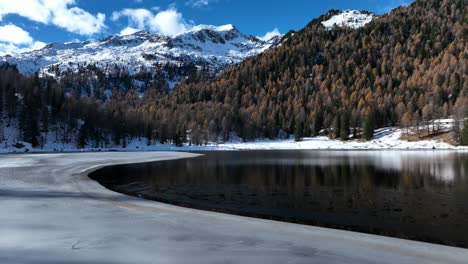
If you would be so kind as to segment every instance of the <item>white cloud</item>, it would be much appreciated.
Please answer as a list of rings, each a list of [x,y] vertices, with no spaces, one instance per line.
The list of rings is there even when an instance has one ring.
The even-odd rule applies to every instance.
[[[124,29],[120,31],[119,35],[123,36],[128,35],[134,34],[135,33],[141,30],[134,28],[130,27],[127,27],[125,28]]]
[[[194,26],[183,19],[182,13],[180,13],[174,8],[170,8],[166,10],[160,11],[155,11],[158,13],[153,13],[152,11],[145,9],[139,8],[141,9],[125,9],[121,11],[113,13],[111,19],[115,21],[123,17],[128,17],[128,27],[130,28],[142,30],[144,29],[148,29],[153,32],[162,33],[160,34],[171,36],[179,34],[185,32]]]
[[[134,27],[140,29],[144,29],[145,27],[148,23],[154,16],[152,12],[146,9],[141,8],[139,9],[124,9],[121,11],[117,12],[113,12],[111,19],[114,21],[118,20],[122,17],[128,17],[130,27]]]
[[[190,0],[186,2],[186,5],[196,8],[200,8],[209,6],[211,3],[218,2],[218,0]]]
[[[55,15],[52,20],[53,24],[57,26],[61,27],[71,32],[76,33],[82,35],[92,35],[101,32],[105,27],[104,20],[105,22],[105,15],[100,13],[95,16],[77,7],[73,7],[69,9],[65,8],[59,10],[61,11],[55,13]]]
[[[34,0],[25,0],[21,1],[17,0],[0,0],[0,21],[4,15],[11,14],[16,14],[23,17],[26,17],[34,21],[44,23],[48,23],[50,15],[50,9],[44,8],[44,4],[42,1]]]
[[[208,6],[209,4],[209,0],[191,0],[187,2],[187,6],[188,5],[195,7],[199,7]]]
[[[6,43],[0,42],[0,56],[11,55],[13,55],[19,53],[18,50],[20,49],[19,47],[15,45],[10,43]]]
[[[10,25],[0,26],[0,56],[8,54],[17,54],[23,52],[39,49],[45,46],[45,43],[38,41],[34,41],[28,32],[17,26],[12,24],[8,24]]]
[[[29,33],[21,28],[11,24],[4,26],[0,26],[0,41],[3,42],[8,42],[16,44],[20,44],[31,43],[33,40]]]
[[[267,41],[274,37],[283,35],[279,32],[278,28],[274,28],[272,31],[268,32],[263,36],[256,37],[259,39],[265,41]]]
[[[182,33],[187,31],[190,27],[184,19],[181,13],[179,13],[174,9],[170,9],[168,10],[162,11],[156,14],[156,16],[151,20],[150,24],[150,28],[154,31],[160,32],[165,35],[174,35]]]
[[[106,27],[104,23],[105,19],[105,15],[101,13],[94,15],[76,6],[75,0],[0,0],[0,21],[6,15],[11,14],[15,14],[29,19],[33,21],[42,23],[47,25],[51,24],[64,29],[70,32],[82,35],[92,35],[100,32]]]

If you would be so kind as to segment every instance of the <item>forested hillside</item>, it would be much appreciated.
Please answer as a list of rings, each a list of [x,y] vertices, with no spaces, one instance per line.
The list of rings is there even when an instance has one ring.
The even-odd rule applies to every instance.
[[[134,92],[123,93],[115,90],[112,96],[104,102],[91,97],[79,97],[65,91],[65,87],[51,79],[24,78],[12,67],[4,66],[0,78],[0,99],[4,126],[17,119],[22,139],[35,145],[43,144],[44,133],[55,133],[66,141],[75,136],[79,146],[92,142],[97,146],[113,142],[124,145],[128,138],[145,137],[149,142],[203,144],[209,141],[229,140],[231,135],[235,134],[245,140],[282,137],[292,134],[299,140],[303,137],[326,133],[331,137],[347,140],[349,135],[371,139],[375,128],[389,126],[416,127],[427,125],[430,120],[452,117],[460,123],[467,114],[468,98],[468,7],[464,0],[418,0],[409,7],[401,7],[372,21],[364,27],[357,29],[336,27],[328,30],[320,23],[334,14],[329,13],[313,21],[299,32],[290,32],[279,46],[227,69],[213,81],[202,78],[188,79],[171,92],[164,87],[153,87],[140,96]],[[453,136],[462,142],[457,123]]]
[[[316,135],[321,129],[336,127],[333,137],[347,137],[349,127],[380,127],[400,124],[404,126],[455,114],[467,105],[468,85],[467,7],[464,0],[425,0],[416,2],[407,8],[401,7],[358,30],[337,28],[327,31],[320,23],[326,16],[313,21],[303,30],[291,36],[281,47],[251,59],[229,71],[217,81],[190,84],[177,90],[173,97],[178,104],[187,104],[199,110],[217,106],[224,111],[228,125],[218,119],[220,127],[231,128],[245,138],[250,139],[258,137],[276,137],[280,131],[302,135]],[[217,119],[208,117],[198,123]]]

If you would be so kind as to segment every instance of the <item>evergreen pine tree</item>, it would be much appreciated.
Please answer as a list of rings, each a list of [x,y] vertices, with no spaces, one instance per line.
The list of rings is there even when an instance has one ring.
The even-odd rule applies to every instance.
[[[365,140],[369,140],[373,139],[374,133],[375,127],[376,129],[376,124],[375,115],[373,111],[370,111],[366,116],[364,121],[363,128],[363,137]]]
[[[303,122],[296,122],[294,134],[294,138],[296,142],[302,141],[303,140],[303,136],[304,124]]]
[[[341,116],[340,134],[340,139],[344,141],[349,139],[350,130],[350,126],[349,115],[345,113]]]
[[[460,144],[463,146],[468,146],[468,120],[464,120],[464,127],[461,133],[460,138]]]
[[[152,144],[153,136],[152,134],[153,130],[151,125],[149,124],[148,124],[145,130],[145,136],[147,140],[147,146],[150,146]]]
[[[79,148],[83,148],[87,145],[88,141],[88,126],[86,122],[80,127],[78,134],[78,146]]]
[[[4,91],[3,87],[0,87],[0,124],[3,120],[3,116],[4,104]]]
[[[7,126],[9,126],[12,119],[16,117],[17,110],[18,100],[16,93],[16,89],[9,83],[7,83],[5,91],[5,96],[6,106],[8,118],[8,122]]]
[[[321,128],[322,128],[323,124],[323,117],[321,112],[317,112],[313,117],[312,122],[310,126],[311,130],[311,135],[314,137],[318,136]]]
[[[340,137],[341,127],[341,119],[340,114],[337,114],[333,120],[332,129],[331,134],[332,132],[332,138],[334,138],[335,139]]]
[[[41,145],[45,144],[47,139],[47,135],[49,131],[49,111],[48,107],[43,107],[41,111],[41,132],[45,133],[44,134],[44,137],[41,143]]]
[[[4,101],[4,91],[3,87],[0,87],[0,143],[4,140],[3,135],[4,137],[3,132],[4,124],[3,119]]]
[[[39,118],[38,114],[40,113],[41,103],[38,99],[40,83],[37,75],[34,80],[32,88],[25,91],[22,102],[21,106],[21,110],[19,118],[19,126],[23,141],[31,143],[34,148],[39,145],[38,135],[40,135],[39,126]]]

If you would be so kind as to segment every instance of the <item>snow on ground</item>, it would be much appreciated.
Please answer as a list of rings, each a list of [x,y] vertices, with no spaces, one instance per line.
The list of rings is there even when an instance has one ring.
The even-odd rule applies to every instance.
[[[360,11],[354,10],[345,10],[338,14],[333,16],[329,20],[321,22],[323,26],[328,29],[332,29],[335,25],[339,27],[348,27],[356,29],[364,26],[372,21],[375,16],[370,13],[365,13]]]
[[[386,128],[378,131],[375,138],[373,140],[365,142],[366,141],[353,140],[347,141],[333,140],[326,137],[304,138],[304,140],[300,142],[295,142],[293,138],[285,140],[261,140],[250,143],[229,143],[218,145],[218,148],[225,149],[304,149],[357,150],[402,149],[443,149],[468,150],[468,147],[457,147],[438,140],[425,140],[414,142],[410,142],[400,139],[403,132],[399,129]]]
[[[172,144],[153,144],[148,146],[146,138],[130,140],[125,148],[121,146],[110,146],[103,148],[95,148],[89,147],[77,150],[76,143],[65,144],[59,143],[54,143],[50,137],[48,143],[42,148],[31,148],[31,144],[20,142],[25,146],[21,149],[14,146],[17,142],[15,140],[0,144],[0,153],[25,152],[75,152],[79,151],[83,152],[98,151],[202,151],[233,150],[430,150],[434,149],[441,150],[449,150],[468,151],[468,147],[454,146],[439,140],[423,140],[415,142],[410,142],[399,139],[403,133],[401,129],[393,128],[385,128],[376,130],[376,134],[373,140],[369,141],[352,140],[348,141],[333,140],[323,136],[310,138],[305,138],[300,142],[295,142],[293,137],[281,140],[280,139],[272,140],[268,139],[258,140],[251,142],[233,141],[217,144],[213,143],[201,146],[188,146],[178,147]],[[48,136],[53,138],[53,135]]]

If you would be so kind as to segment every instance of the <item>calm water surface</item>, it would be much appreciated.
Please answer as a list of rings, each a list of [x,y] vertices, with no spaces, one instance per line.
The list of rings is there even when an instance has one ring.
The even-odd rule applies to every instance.
[[[347,151],[342,152],[318,151],[244,151],[238,152],[209,152],[198,158],[108,167],[92,173],[91,177],[110,189],[126,194],[169,203],[196,208],[285,221],[405,238],[468,248],[468,153],[407,151]]]

